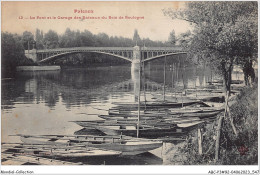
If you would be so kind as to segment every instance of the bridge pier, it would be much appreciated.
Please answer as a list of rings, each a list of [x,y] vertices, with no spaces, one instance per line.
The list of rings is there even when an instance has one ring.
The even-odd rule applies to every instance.
[[[139,71],[140,67],[141,59],[141,50],[140,46],[135,46],[134,48],[133,46],[133,50],[132,65],[132,70],[135,71]]]
[[[35,62],[39,61],[37,59],[37,54],[35,53],[37,53],[36,49],[31,49],[33,50],[25,50],[25,56],[30,59],[31,59]]]

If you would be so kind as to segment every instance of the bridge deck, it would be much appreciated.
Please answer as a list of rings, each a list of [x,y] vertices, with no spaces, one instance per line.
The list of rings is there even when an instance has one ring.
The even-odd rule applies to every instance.
[[[63,48],[51,49],[37,50],[37,53],[43,53],[58,52],[62,52],[83,51],[115,51],[113,52],[120,51],[132,51],[135,49],[132,47],[74,47],[72,48]],[[143,51],[152,51],[165,52],[163,51],[169,52],[173,52],[180,51],[184,50],[182,48],[178,46],[173,46],[175,47],[141,47],[140,50]]]

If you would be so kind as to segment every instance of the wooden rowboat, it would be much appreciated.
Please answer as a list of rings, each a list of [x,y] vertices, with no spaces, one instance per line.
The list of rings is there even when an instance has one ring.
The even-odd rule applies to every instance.
[[[28,137],[26,141],[28,144],[7,145],[5,144],[1,146],[8,150],[6,150],[5,153],[14,153],[17,155],[32,155],[48,157],[65,158],[65,157],[69,158],[82,157],[88,157],[109,156],[114,156],[122,154],[119,151],[105,150],[93,148],[86,148],[86,146],[82,145],[76,145],[72,146],[59,144],[60,145],[52,145],[46,144],[48,145],[40,144],[32,144],[33,142],[35,143],[35,140],[30,139],[29,141]],[[20,139],[25,141],[25,137]]]
[[[185,102],[181,103],[177,102],[152,102],[144,104],[145,103],[141,103],[140,106],[141,109],[146,108],[146,109],[151,108],[155,109],[156,108],[177,108],[187,106],[193,106],[208,107],[208,105],[207,105],[201,101],[194,101],[190,102]],[[131,109],[132,110],[133,108],[136,109],[138,108],[138,104],[136,103],[113,103],[118,105],[116,106],[118,107],[114,107],[114,109],[119,108]]]
[[[198,117],[202,119],[205,118],[209,118],[217,115],[223,110],[219,110],[217,111],[201,112],[197,112],[187,113],[189,112],[185,113],[175,114],[170,114],[171,117],[177,116],[182,117]],[[169,117],[170,116],[166,117],[169,118]]]
[[[133,118],[132,120],[124,119],[120,119],[116,120],[112,118],[113,119],[101,120],[95,120],[77,121],[70,121],[77,124],[82,127],[87,128],[97,128],[97,126],[132,126],[136,126],[137,124],[137,118]],[[140,124],[145,125],[168,125],[166,124],[170,125],[170,123],[165,123],[165,120],[159,119],[155,119],[151,120],[142,120],[141,119]]]
[[[189,130],[184,130],[180,128],[171,126],[169,124],[167,125],[159,126],[155,126],[143,125],[139,126],[139,137],[146,138],[156,138],[168,136],[175,136],[184,135]],[[135,137],[137,133],[137,128],[136,126],[132,126],[114,125],[110,126],[98,125],[96,128],[108,135],[119,135],[121,134],[129,136]]]
[[[42,135],[38,136],[30,135],[20,135],[21,139],[21,141],[27,144],[36,144],[45,145],[60,146],[64,146],[68,145],[70,146],[79,145],[77,146],[82,145],[88,148],[88,147],[95,148],[103,150],[118,151],[123,155],[134,155],[150,151],[151,150],[158,148],[162,146],[162,142],[160,141],[153,141],[145,139],[137,139],[126,137],[128,138],[123,138],[123,136],[115,137],[117,136],[98,136],[82,135],[74,136],[52,135]]]
[[[136,121],[138,120],[138,116],[136,115],[130,115],[132,116],[126,115],[99,115],[100,118],[107,120],[111,120],[126,121]],[[163,117],[158,116],[160,117],[156,116],[148,116],[144,115],[140,117],[142,117],[142,120],[157,120]]]

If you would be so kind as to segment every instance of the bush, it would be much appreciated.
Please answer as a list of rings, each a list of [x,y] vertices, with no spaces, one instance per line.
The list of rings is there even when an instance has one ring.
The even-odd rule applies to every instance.
[[[258,100],[257,83],[252,87],[245,87],[237,97],[236,96],[235,102],[230,108],[231,114],[233,118],[235,127],[236,127],[238,134],[237,138],[234,133],[230,124],[229,118],[226,117],[223,122],[221,137],[220,150],[220,160],[216,163],[214,163],[215,153],[215,139],[217,124],[217,120],[210,124],[205,124],[202,127],[204,131],[203,134],[203,154],[201,155],[198,154],[198,150],[197,131],[195,130],[189,134],[189,138],[186,142],[184,147],[179,150],[182,154],[186,155],[186,158],[183,162],[183,164],[196,165],[210,165],[214,164],[227,165],[258,165]],[[222,113],[218,115],[224,115]]]

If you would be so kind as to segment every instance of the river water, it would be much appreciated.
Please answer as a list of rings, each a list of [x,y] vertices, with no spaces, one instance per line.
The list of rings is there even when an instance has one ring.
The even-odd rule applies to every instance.
[[[35,135],[46,134],[53,134],[70,135],[80,133],[83,128],[70,121],[79,120],[87,120],[98,119],[98,114],[108,114],[107,110],[113,106],[113,102],[133,102],[137,101],[137,94],[140,80],[138,71],[132,69],[130,64],[126,65],[114,66],[100,66],[84,68],[68,68],[58,71],[18,72],[14,78],[2,80],[2,102],[1,106],[2,122],[2,142],[21,142],[18,137],[8,135],[23,134]],[[184,66],[175,62],[167,64],[165,76],[166,80],[166,100],[174,100],[174,93],[176,96],[176,90],[180,91],[186,88],[202,88],[206,86],[208,82],[218,77],[211,70],[204,67]],[[163,100],[164,65],[159,61],[150,63],[145,66],[145,96],[147,101]],[[156,150],[151,153],[147,153],[135,156],[111,158],[101,158],[90,160],[82,160],[87,164],[135,164],[139,165],[148,164],[166,164],[163,157],[167,144],[165,143],[163,147]],[[141,96],[141,101],[144,101],[143,82],[141,86],[142,91]]]

